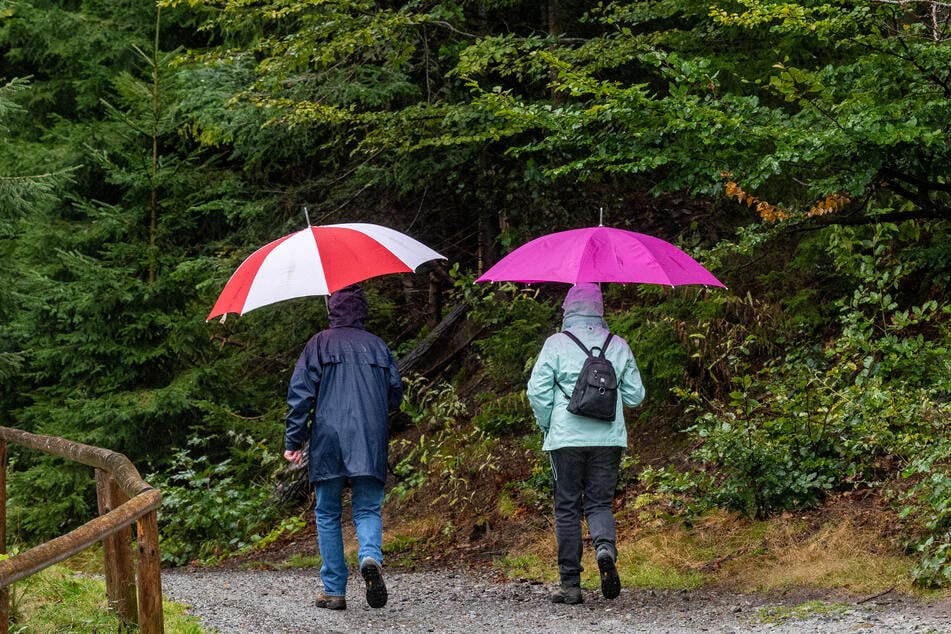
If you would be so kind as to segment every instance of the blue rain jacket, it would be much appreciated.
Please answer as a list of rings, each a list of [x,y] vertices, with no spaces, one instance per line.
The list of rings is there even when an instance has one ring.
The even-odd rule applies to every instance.
[[[570,396],[585,359],[585,354],[575,342],[562,333],[556,333],[547,339],[533,368],[527,387],[527,395],[538,425],[544,434],[543,450],[548,451],[568,447],[607,446],[627,447],[627,432],[623,414],[623,406],[633,407],[641,403],[646,394],[634,356],[627,342],[618,336],[612,338],[605,355],[613,364],[618,381],[619,396],[616,416],[613,422],[597,420],[572,414],[567,411],[568,398],[555,384],[556,380]],[[570,289],[563,304],[564,312],[562,330],[570,330],[590,349],[594,347],[600,348],[609,332],[603,317],[603,305],[600,289],[594,284],[578,284]]]
[[[388,435],[388,412],[399,407],[403,395],[401,379],[394,355],[380,338],[364,329],[368,301],[358,286],[351,286],[331,294],[328,300],[330,327],[314,335],[305,346],[295,366],[289,385],[287,400],[289,410],[286,419],[285,450],[300,450],[309,434],[309,474],[311,483],[339,477],[371,476],[385,483],[387,471]]]

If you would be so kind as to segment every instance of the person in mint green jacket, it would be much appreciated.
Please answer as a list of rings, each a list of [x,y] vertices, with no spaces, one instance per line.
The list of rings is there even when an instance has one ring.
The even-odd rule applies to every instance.
[[[622,337],[612,336],[604,355],[612,362],[618,381],[618,400],[616,414],[612,422],[571,414],[567,409],[569,397],[586,357],[584,351],[568,336],[560,331],[547,339],[533,368],[527,387],[527,395],[539,427],[544,434],[543,450],[549,452],[554,480],[554,509],[560,586],[551,597],[552,602],[575,604],[583,602],[580,583],[583,546],[582,517],[586,519],[600,574],[602,595],[611,600],[620,594],[620,581],[616,567],[617,554],[615,521],[612,506],[622,455],[627,446],[627,435],[623,407],[634,407],[642,402],[645,391],[634,356],[627,342]],[[593,354],[598,352],[610,333],[604,318],[602,294],[597,284],[583,283],[570,288],[563,303],[564,315],[561,330],[573,333]]]

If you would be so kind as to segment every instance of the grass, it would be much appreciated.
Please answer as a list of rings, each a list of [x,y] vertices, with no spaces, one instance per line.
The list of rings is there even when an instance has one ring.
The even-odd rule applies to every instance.
[[[254,561],[243,565],[243,569],[266,570],[281,570],[311,568],[318,569],[321,567],[322,561],[320,557],[315,555],[294,554],[282,561]]]
[[[831,517],[818,525],[793,516],[761,521],[745,519],[720,510],[696,519],[689,528],[683,524],[659,521],[618,532],[618,570],[624,588],[691,589],[706,585],[723,587],[735,592],[773,592],[795,587],[845,591],[857,595],[869,595],[893,589],[911,595],[922,595],[912,586],[909,571],[913,561],[899,554],[874,526],[859,526],[846,516]],[[534,542],[521,547],[517,556],[501,557],[497,565],[507,576],[545,582],[557,582],[557,559],[554,535],[538,535]],[[597,566],[590,549],[586,545],[582,586],[595,590],[599,585]]]
[[[814,600],[796,606],[788,607],[774,606],[758,609],[758,620],[762,623],[780,625],[792,620],[804,620],[816,615],[836,615],[843,614],[855,607],[845,603],[830,603]]]
[[[74,570],[63,565],[55,565],[12,585],[10,596],[10,632],[14,634],[87,634],[97,632],[121,632],[118,618],[107,606],[105,583],[103,578]],[[162,603],[165,630],[166,634],[207,634],[196,619],[185,614],[185,606],[166,601]]]
[[[703,583],[704,577],[696,572],[673,564],[658,545],[662,544],[662,540],[649,539],[633,544],[620,543],[621,555],[618,562],[618,570],[623,587],[647,587],[656,589],[695,588]],[[519,578],[549,583],[558,582],[556,545],[553,536],[545,536],[535,543],[522,549],[518,555],[503,556],[497,564],[509,578]],[[593,553],[586,550],[583,560],[582,587],[592,589],[600,588],[600,581]],[[667,542],[664,546],[668,555],[675,551],[674,544]]]
[[[907,593],[914,593],[909,572],[912,560],[902,557],[873,527],[862,527],[843,517],[830,518],[826,523],[814,527],[795,517],[777,518],[770,521],[756,521],[739,518],[724,512],[716,512],[699,519],[692,527],[670,526],[638,532],[630,544],[621,544],[622,553],[626,548],[639,570],[650,572],[670,568],[676,571],[675,579],[686,588],[706,584],[719,584],[744,592],[769,592],[797,586],[841,590],[857,594],[872,594],[894,588]],[[657,587],[657,581],[649,574],[643,577],[647,583],[640,583],[636,574],[621,577],[635,587]]]
[[[746,590],[769,590],[805,585],[818,588],[841,589],[858,594],[870,594],[894,588],[906,593],[914,593],[910,577],[911,560],[900,556],[876,533],[857,526],[847,519],[838,522],[825,524],[804,538],[795,524],[774,524],[769,534],[764,536],[760,555],[750,557],[727,568],[726,573],[740,574]]]

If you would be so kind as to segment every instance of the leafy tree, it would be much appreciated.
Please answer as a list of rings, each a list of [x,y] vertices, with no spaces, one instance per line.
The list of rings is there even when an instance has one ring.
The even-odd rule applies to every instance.
[[[686,190],[714,194],[726,184],[728,194],[743,202],[754,202],[763,217],[772,220],[799,215],[814,219],[812,224],[925,217],[948,218],[948,172],[949,70],[951,58],[946,10],[940,3],[894,4],[868,1],[850,5],[741,2],[707,9],[689,1],[666,3],[616,2],[594,8],[587,18],[605,26],[603,36],[553,47],[542,38],[487,37],[463,56],[457,72],[469,82],[482,105],[497,118],[510,122],[508,130],[529,133],[536,139],[512,148],[513,153],[535,157],[549,175],[586,179],[611,172],[638,177],[655,192]],[[557,107],[535,100],[531,89],[545,77],[564,99]]]

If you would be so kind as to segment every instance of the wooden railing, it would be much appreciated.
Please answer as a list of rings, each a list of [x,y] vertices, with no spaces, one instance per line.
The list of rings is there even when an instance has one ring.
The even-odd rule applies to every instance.
[[[6,427],[0,427],[0,553],[6,553],[6,510],[7,444],[12,443],[62,457],[95,468],[99,516],[70,532],[0,562],[0,634],[9,634],[9,588],[11,584],[72,556],[101,541],[104,549],[106,591],[109,607],[116,612],[120,622],[120,631],[136,626],[141,634],[158,634],[164,631],[158,540],[157,513],[162,497],[160,492],[144,481],[129,460],[122,454],[56,437],[37,435]],[[132,553],[132,524],[136,525],[137,558]]]

